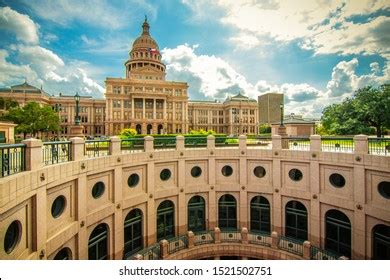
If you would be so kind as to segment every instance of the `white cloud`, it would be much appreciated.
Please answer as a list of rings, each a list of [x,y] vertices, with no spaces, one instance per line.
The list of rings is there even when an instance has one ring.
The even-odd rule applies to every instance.
[[[199,55],[195,53],[196,47],[187,45],[181,45],[171,49],[166,48],[162,50],[163,59],[167,66],[168,79],[179,81],[187,81],[189,84],[190,99],[197,100],[206,98],[210,100],[217,99],[223,99],[229,95],[233,95],[240,91],[249,97],[257,99],[260,94],[271,92],[285,93],[286,113],[295,113],[310,116],[319,117],[324,107],[332,103],[339,102],[345,97],[352,95],[354,91],[361,87],[369,85],[376,86],[390,80],[388,68],[386,64],[381,71],[379,63],[371,63],[371,73],[364,75],[356,75],[356,68],[359,61],[355,58],[349,61],[340,61],[333,69],[331,79],[328,83],[326,92],[318,89],[306,83],[294,84],[290,83],[276,84],[272,84],[264,80],[260,80],[253,84],[247,81],[245,77],[239,73],[227,62],[221,58],[215,56]]]
[[[29,65],[19,65],[13,64],[7,61],[7,56],[8,58],[9,54],[6,50],[0,49],[0,86],[4,86],[8,84],[13,84],[20,81],[22,79],[34,80],[38,77],[36,73],[31,69]]]
[[[29,16],[19,13],[13,10],[9,7],[0,7],[0,28],[8,30],[15,34],[17,40],[22,41],[28,43],[32,43],[36,44],[39,40],[38,33],[38,26],[31,20]]]
[[[253,38],[246,40],[235,35],[230,39],[233,44],[241,44],[243,48],[261,46],[263,35],[277,42],[289,42],[296,39],[301,42],[300,46],[305,49],[312,49],[317,54],[331,54],[335,53],[348,54],[379,54],[384,57],[390,57],[389,43],[390,39],[390,21],[388,16],[372,16],[376,12],[388,8],[388,1],[384,0],[372,1],[367,0],[351,1],[342,0],[326,1],[301,0],[298,4],[294,1],[271,0],[267,1],[239,0],[220,0],[213,3],[223,11],[220,21],[224,24],[236,27],[241,34],[248,34],[252,37],[257,35],[258,39],[257,45]],[[212,4],[207,1],[187,0],[182,2],[189,6],[199,19],[205,18]],[[365,18],[364,22],[353,22],[353,15]]]
[[[153,18],[157,15],[156,5],[149,4],[148,1],[133,0],[122,3],[113,2],[108,0],[90,0],[86,1],[72,0],[58,0],[54,1],[50,0],[23,0],[24,4],[26,5],[42,18],[55,22],[62,25],[66,26],[74,21],[80,21],[92,25],[112,29],[120,28],[129,25],[129,21],[135,20],[140,21],[143,14],[141,11],[145,12]]]

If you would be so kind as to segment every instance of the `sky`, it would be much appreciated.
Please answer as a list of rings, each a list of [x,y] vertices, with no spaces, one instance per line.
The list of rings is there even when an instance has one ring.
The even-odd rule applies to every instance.
[[[352,96],[356,90],[365,86],[377,86],[390,82],[390,6],[388,0],[350,0],[302,0],[298,1],[280,0],[166,0],[162,1],[154,0],[85,0],[0,0],[0,87],[6,87],[27,81],[53,95],[61,93],[73,95],[77,93],[103,98],[105,90],[104,80],[108,77],[125,77],[124,63],[127,59],[133,42],[141,33],[141,26],[147,14],[151,36],[158,42],[163,61],[167,67],[167,80],[188,82],[190,100],[222,100],[239,92],[253,98],[268,92],[285,93],[285,109],[287,114],[293,113],[318,118],[324,107]]]

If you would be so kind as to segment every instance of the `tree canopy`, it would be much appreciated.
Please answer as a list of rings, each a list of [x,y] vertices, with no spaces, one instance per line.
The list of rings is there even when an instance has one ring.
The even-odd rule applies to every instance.
[[[333,104],[324,108],[321,121],[323,127],[328,134],[344,135],[353,134],[369,134],[373,133],[373,127],[376,131],[377,137],[381,137],[385,129],[390,127],[390,85],[383,85],[377,88],[369,86],[362,88],[356,91],[354,95],[350,98],[345,99],[341,104]]]
[[[17,133],[29,134],[36,136],[38,132],[53,131],[59,130],[60,126],[60,122],[58,114],[49,106],[41,106],[35,102],[29,102],[23,107],[16,107],[10,108],[8,112],[2,118],[6,120],[12,121],[17,125],[15,129]]]
[[[8,109],[19,106],[18,102],[15,100],[11,98],[4,97],[0,97],[0,109],[10,110]]]

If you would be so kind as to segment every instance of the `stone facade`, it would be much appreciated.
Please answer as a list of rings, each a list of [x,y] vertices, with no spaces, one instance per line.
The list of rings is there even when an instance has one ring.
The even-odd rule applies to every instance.
[[[207,148],[184,148],[184,138],[178,135],[176,149],[155,151],[152,137],[145,137],[145,151],[126,153],[120,149],[120,141],[115,137],[111,139],[111,155],[93,158],[84,157],[84,140],[77,138],[72,139],[72,162],[44,166],[42,162],[42,148],[39,140],[26,140],[28,169],[30,170],[0,179],[0,259],[52,259],[63,247],[71,251],[71,259],[88,259],[88,241],[93,230],[100,224],[105,224],[109,232],[106,246],[108,246],[108,259],[122,259],[124,249],[124,219],[131,210],[139,209],[142,213],[142,235],[144,248],[157,242],[156,227],[157,209],[160,203],[169,199],[174,205],[174,232],[176,236],[188,233],[188,201],[196,195],[204,197],[206,209],[206,230],[218,226],[218,201],[225,193],[234,197],[237,203],[237,228],[241,229],[241,236],[244,236],[244,228],[251,230],[250,205],[253,197],[260,195],[270,202],[271,230],[277,235],[286,235],[286,206],[289,201],[298,201],[307,208],[308,239],[313,246],[325,248],[325,216],[329,210],[339,210],[347,216],[351,225],[351,256],[354,259],[372,259],[373,229],[376,225],[390,226],[390,200],[379,193],[378,186],[382,182],[390,181],[390,157],[368,154],[367,136],[355,136],[355,151],[353,153],[321,152],[321,141],[318,135],[311,137],[310,151],[281,150],[281,137],[273,137],[272,148],[246,146],[246,136],[241,136],[239,146],[214,148],[214,137],[210,136]],[[253,257],[263,256],[264,258],[300,258],[276,252],[277,246],[272,241],[271,251],[265,247],[250,249],[248,244],[240,249],[232,244],[228,250],[240,252],[239,256],[250,257],[253,250]],[[20,238],[10,253],[4,252],[5,233],[14,220],[19,222]],[[65,207],[60,216],[52,217],[53,201],[61,195],[66,199]],[[333,186],[329,178],[332,173],[342,174],[346,184],[341,188]],[[96,183],[103,182],[105,188],[101,196],[92,197]],[[296,168],[302,172],[302,179],[295,181],[290,178],[290,170]],[[129,179],[132,174],[138,174],[139,180],[135,186],[129,187]],[[171,177],[168,180],[161,180],[161,173],[164,169],[170,169]],[[266,171],[260,179],[253,170],[260,165]],[[227,177],[221,171],[227,165],[231,166],[233,173]],[[202,171],[200,176],[194,177],[191,172],[193,167],[198,166]],[[206,258],[209,251],[205,246],[203,253],[196,249],[195,253]],[[244,247],[250,251],[242,253]],[[182,258],[193,258],[188,254]]]
[[[281,113],[280,106],[282,103],[284,106],[284,94],[276,93],[266,93],[268,94],[261,95],[258,97],[259,117],[259,124],[266,124],[270,125],[272,123],[276,122],[280,122],[281,117]]]

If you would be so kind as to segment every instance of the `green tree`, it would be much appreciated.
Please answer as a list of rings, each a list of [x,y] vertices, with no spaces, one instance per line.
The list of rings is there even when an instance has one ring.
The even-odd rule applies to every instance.
[[[17,101],[13,99],[9,98],[5,97],[7,98],[0,97],[0,109],[10,110],[8,109],[12,108],[20,106],[19,105]]]
[[[137,131],[135,129],[131,128],[125,128],[120,131],[119,137],[122,139],[131,138],[135,136],[136,134],[137,136]]]
[[[267,124],[263,124],[259,126],[259,133],[262,134],[267,134],[271,133],[271,126],[270,126]]]
[[[352,98],[348,98],[339,104],[333,104],[324,108],[321,121],[324,131],[328,134],[346,135],[361,134],[373,134],[373,126],[376,130],[377,137],[381,137],[383,129],[390,127],[390,88],[387,84],[378,88],[370,87],[366,87],[358,90]]]
[[[11,121],[18,125],[15,127],[16,133],[23,133],[25,139],[27,134],[31,134],[34,138],[38,132],[53,131],[59,130],[60,126],[60,122],[58,114],[49,106],[41,106],[35,102],[29,102],[23,107],[15,107],[10,109],[3,117],[3,119]]]

